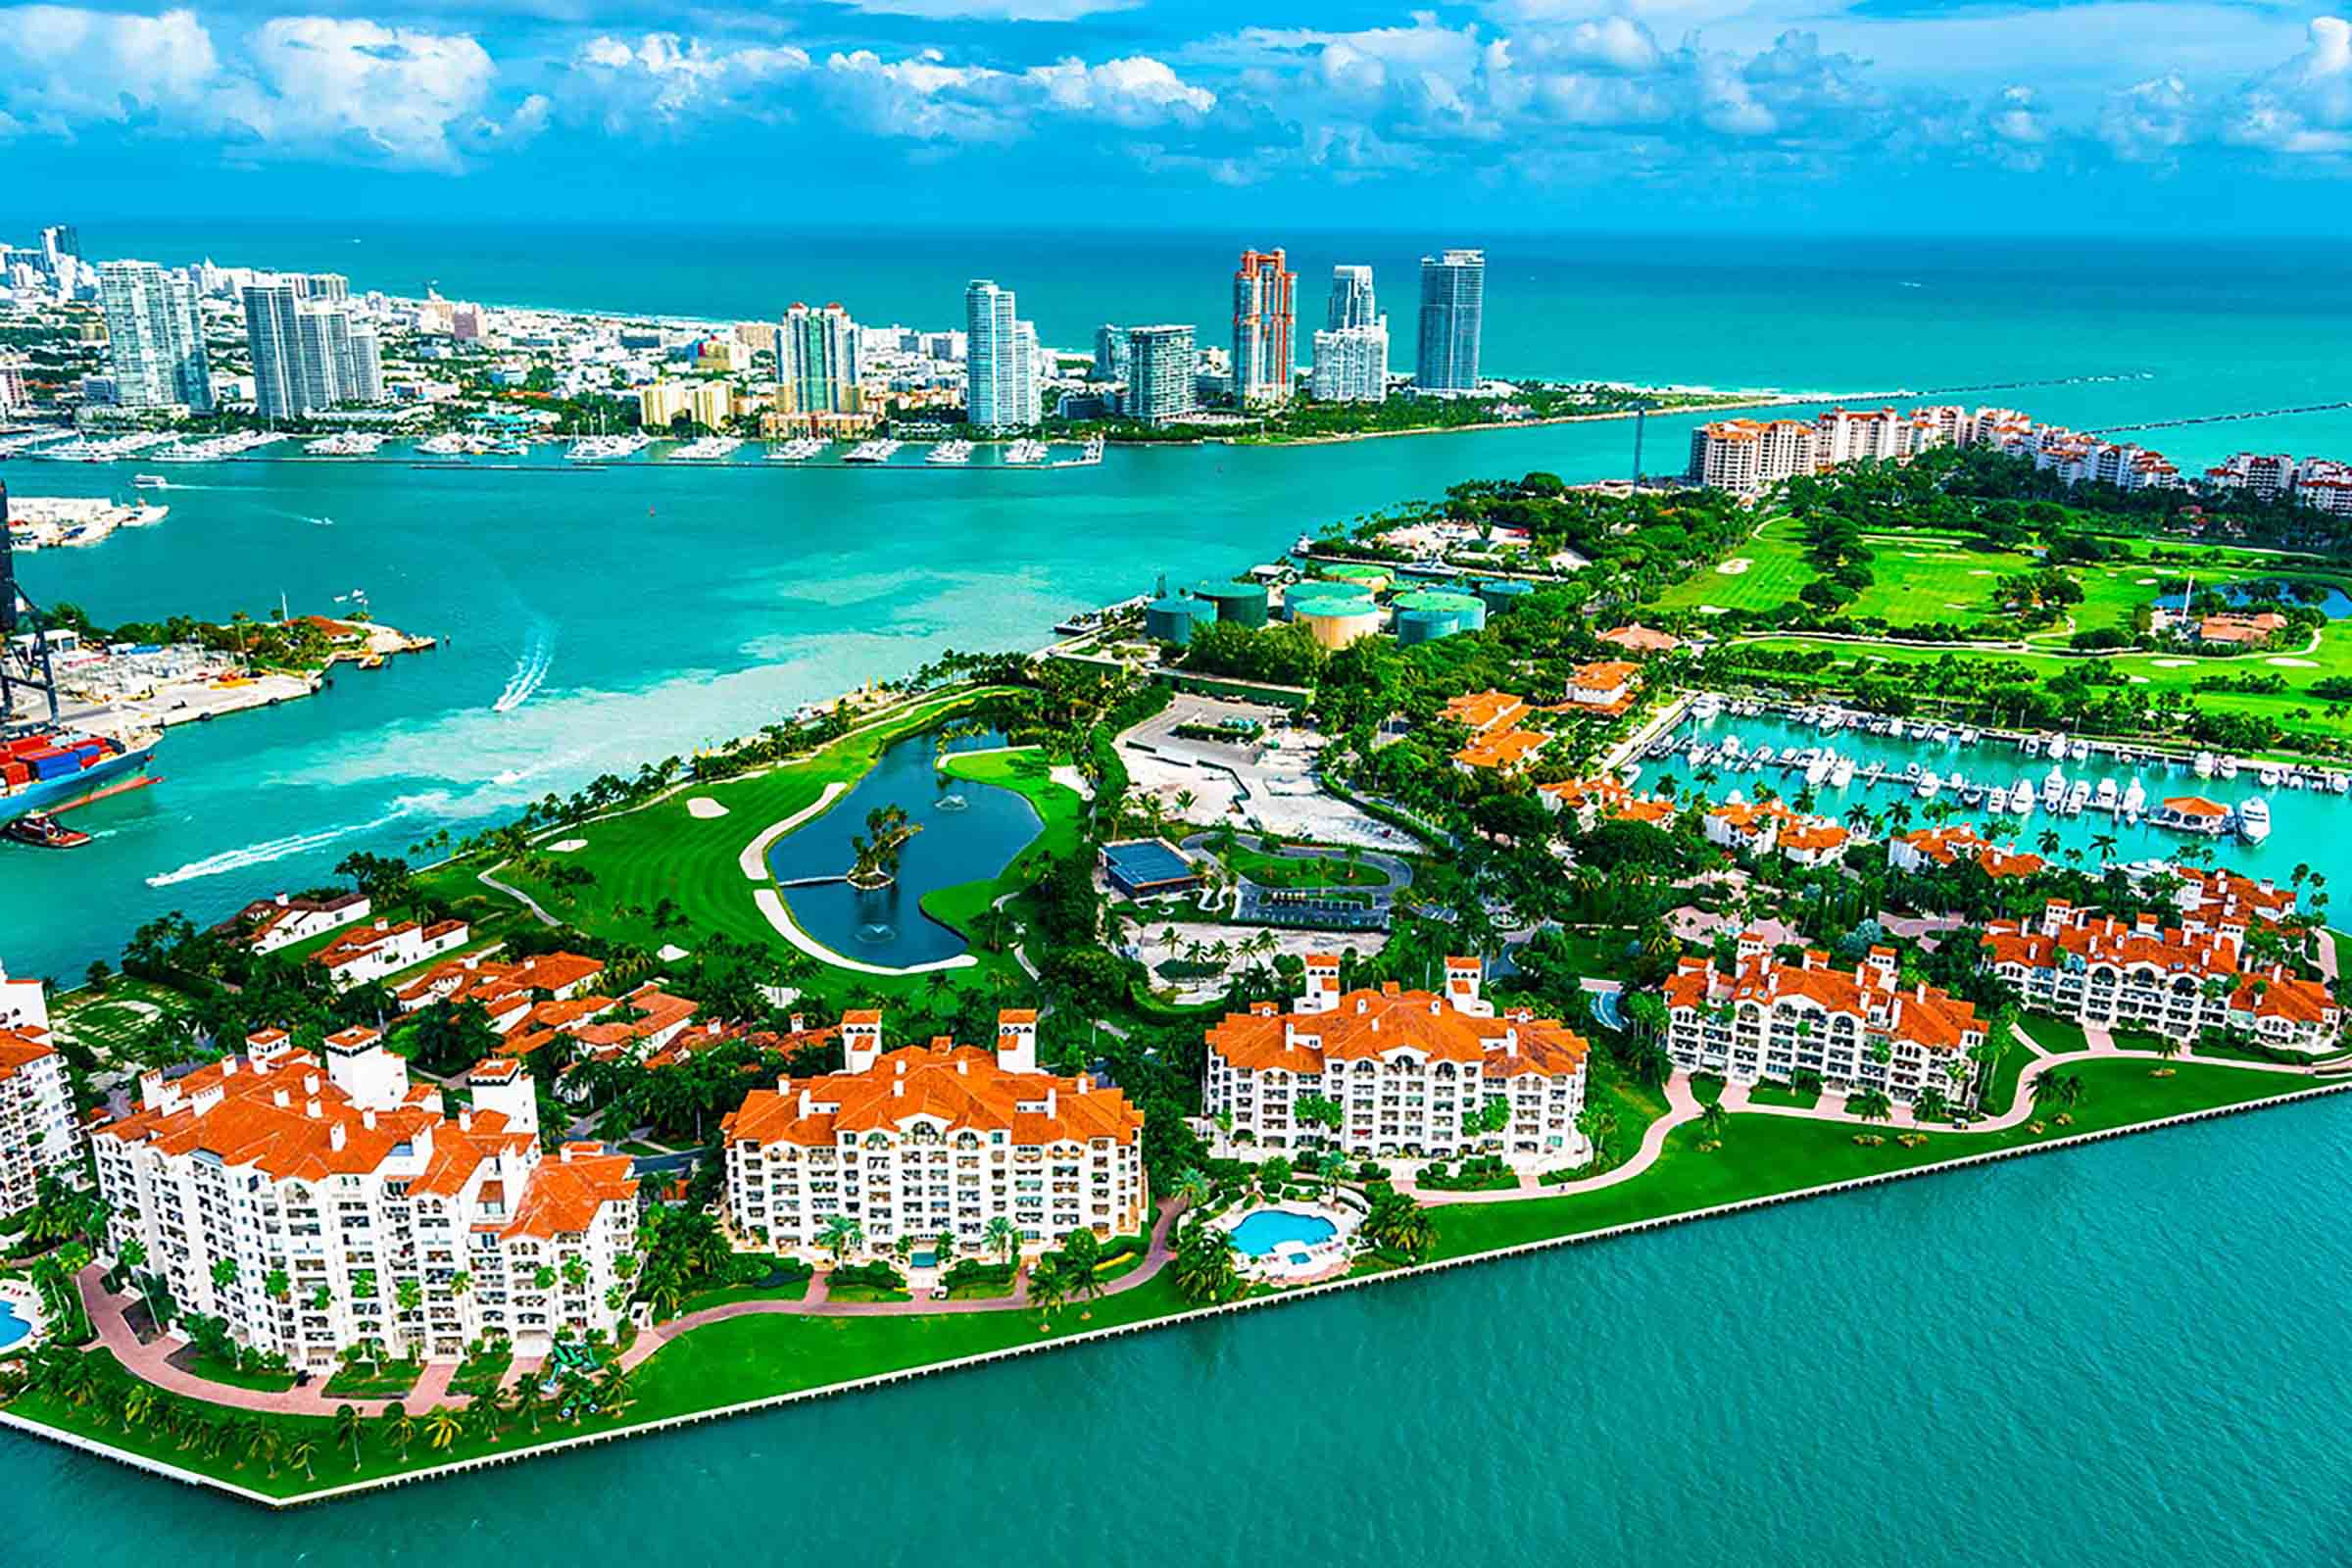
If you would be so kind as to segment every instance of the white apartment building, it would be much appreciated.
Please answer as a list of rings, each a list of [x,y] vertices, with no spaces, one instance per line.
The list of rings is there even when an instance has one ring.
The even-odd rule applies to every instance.
[[[782,1077],[773,1090],[757,1090],[724,1120],[727,1217],[737,1233],[779,1250],[817,1255],[836,1217],[856,1222],[869,1250],[884,1251],[903,1236],[926,1245],[948,1233],[962,1251],[984,1252],[991,1220],[1009,1219],[1029,1253],[1058,1247],[1082,1228],[1102,1237],[1145,1230],[1151,1210],[1141,1149],[1142,1115],[1120,1091],[1086,1076],[1060,1077],[1038,1069],[1034,1011],[1001,1012],[996,1051],[957,1047],[948,1040],[884,1052],[879,1011],[851,1011],[842,1018],[845,1070],[804,1078]]]
[[[225,1318],[231,1337],[315,1371],[332,1367],[338,1350],[367,1339],[432,1359],[460,1357],[468,1340],[493,1332],[510,1336],[519,1354],[544,1354],[560,1331],[613,1330],[624,1313],[623,1256],[636,1245],[637,1205],[629,1159],[587,1143],[540,1152],[534,1089],[514,1061],[487,1060],[467,1075],[473,1106],[449,1111],[437,1084],[411,1085],[405,1064],[372,1029],[353,1028],[326,1039],[318,1054],[296,1048],[282,1030],[257,1032],[245,1051],[172,1081],[153,1071],[141,1080],[141,1108],[92,1135],[114,1247],[136,1238],[181,1309]]]
[[[1819,466],[1816,426],[1806,421],[1733,419],[1700,424],[1691,433],[1688,478],[1697,484],[1750,496],[1793,475],[1811,473]]]
[[[1588,1043],[1559,1022],[1520,1009],[1499,1016],[1481,994],[1481,966],[1476,958],[1448,957],[1445,995],[1388,987],[1342,993],[1337,956],[1308,956],[1303,995],[1289,1012],[1267,1001],[1209,1029],[1202,1105],[1211,1117],[1231,1117],[1230,1141],[1272,1152],[1336,1145],[1352,1155],[1385,1157],[1446,1156],[1496,1152],[1515,1165],[1549,1168],[1582,1164],[1592,1156],[1590,1142],[1575,1126],[1586,1096]],[[1342,1107],[1338,1130],[1298,1119],[1299,1102],[1318,1095]],[[1492,1130],[1466,1123],[1498,1098],[1507,1107],[1507,1121]]]
[[[1371,324],[1319,330],[1312,335],[1311,395],[1318,401],[1385,402],[1388,389],[1389,337],[1386,316]]]
[[[1971,1053],[1984,1043],[1985,1027],[1970,1004],[1924,983],[1907,990],[1898,985],[1896,953],[1877,946],[1850,971],[1833,964],[1828,954],[1808,951],[1799,964],[1781,964],[1762,936],[1750,931],[1737,939],[1735,970],[1726,974],[1704,956],[1686,957],[1662,989],[1669,1015],[1665,1045],[1677,1068],[1689,1073],[1716,1073],[1738,1082],[1791,1079],[1800,1069],[1814,1072],[1835,1092],[1877,1090],[1901,1102],[1934,1086],[1955,1104],[1975,1103],[1978,1072]]]
[[[0,1028],[46,1032],[51,1026],[44,982],[33,978],[9,978],[4,963],[0,963]]]
[[[257,900],[212,928],[215,934],[243,942],[257,953],[270,953],[333,931],[370,917],[372,902],[364,894],[353,892],[324,898],[297,897],[281,892],[269,899]]]
[[[2250,922],[2265,917],[2254,907],[2208,893],[2178,927],[2166,927],[2151,913],[2128,923],[2051,899],[2037,921],[1994,920],[1984,925],[1984,961],[2020,992],[2027,1006],[2095,1026],[2140,1028],[2193,1043],[2208,1027],[2249,1034],[2267,1046],[2315,1054],[2333,1049],[2342,1030],[2341,1010],[2328,987],[2278,964],[2254,963],[2245,956],[2244,941]]]
[[[8,1023],[10,985],[0,973],[0,1215],[17,1213],[35,1201],[38,1178],[45,1173],[81,1184],[80,1157],[86,1144],[74,1112],[70,1080],[47,1031],[45,1002],[40,1006],[37,1023],[29,1007],[22,1021]],[[40,1004],[38,982],[29,983]]]

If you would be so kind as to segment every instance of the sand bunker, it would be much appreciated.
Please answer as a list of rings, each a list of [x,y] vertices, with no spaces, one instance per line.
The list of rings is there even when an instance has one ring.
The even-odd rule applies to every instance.
[[[2316,661],[2293,657],[2278,656],[2266,659],[2265,662],[2270,665],[2287,668],[2310,668],[2319,667]]]
[[[2193,667],[2195,661],[2184,659],[2159,659],[2151,662],[2153,667],[2172,669],[2179,668]]]
[[[2159,579],[2152,577],[2141,577],[2134,580],[2137,585],[2144,586],[2149,586],[2156,585]]]
[[[1735,558],[1719,564],[1715,568],[1717,573],[1728,576],[1735,576],[1742,574],[1749,570],[1753,564],[1750,558]]]
[[[2127,677],[2130,684],[2147,684],[2151,683],[2150,677],[2134,674]]]
[[[662,962],[674,962],[687,956],[687,951],[672,944],[668,944],[660,949],[657,956]]]
[[[1718,615],[1730,612],[1727,607],[1711,605],[1702,605],[1697,608],[1702,614],[1713,615]]]
[[[575,853],[587,847],[585,839],[571,838],[553,843],[545,847],[549,854],[568,854]]]
[[[690,816],[700,819],[710,819],[728,815],[728,808],[709,797],[695,797],[689,799],[686,804]]]

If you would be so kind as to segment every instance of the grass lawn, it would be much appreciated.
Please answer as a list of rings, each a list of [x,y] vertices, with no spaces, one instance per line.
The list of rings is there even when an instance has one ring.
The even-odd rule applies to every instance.
[[[2024,1067],[2034,1058],[2034,1054],[2013,1038],[2001,1043],[2003,1048],[1979,1097],[1980,1109],[1986,1115],[2001,1115],[2011,1107]]]
[[[268,1392],[277,1392],[292,1388],[296,1375],[291,1371],[273,1371],[240,1368],[231,1363],[208,1356],[196,1356],[190,1363],[189,1370],[196,1376],[231,1387]]]
[[[357,1364],[337,1369],[323,1390],[329,1396],[359,1398],[395,1398],[404,1396],[416,1384],[423,1371],[420,1362],[405,1361],[363,1366]]]
[[[1337,856],[1298,857],[1268,854],[1238,847],[1224,858],[1230,869],[1266,888],[1285,889],[1385,886],[1390,878],[1380,868]]]
[[[56,1030],[112,1058],[135,1044],[161,1015],[181,1016],[192,1009],[191,999],[178,992],[135,978],[119,975],[109,980],[103,992],[81,989],[57,994],[52,1000],[52,1022]]]
[[[970,938],[982,913],[998,899],[1027,887],[1054,861],[1079,853],[1085,802],[1078,792],[1052,778],[1053,760],[1038,748],[949,754],[943,769],[954,778],[1009,790],[1024,797],[1040,815],[1042,831],[998,876],[931,891],[921,901],[922,911]],[[982,954],[984,967],[992,955]]]
[[[1759,1081],[1750,1087],[1748,1097],[1750,1103],[1809,1109],[1818,1104],[1820,1098],[1819,1090],[1801,1092],[1787,1084],[1768,1081]]]
[[[950,1289],[949,1299],[954,1300],[1000,1298],[1009,1297],[1015,1289],[1015,1282],[1008,1280],[1002,1283],[970,1283],[955,1286]]]
[[[2088,1051],[2089,1044],[2082,1027],[2073,1020],[2037,1014],[2023,1014],[2020,1018],[2021,1025],[2042,1050],[2055,1054],[2069,1054]]]
[[[806,1298],[809,1284],[808,1277],[767,1286],[731,1286],[702,1292],[685,1298],[678,1315],[685,1316],[709,1307],[747,1300],[800,1300]]]
[[[827,1300],[845,1303],[903,1302],[912,1299],[906,1291],[891,1290],[869,1285],[853,1284],[827,1290]]]

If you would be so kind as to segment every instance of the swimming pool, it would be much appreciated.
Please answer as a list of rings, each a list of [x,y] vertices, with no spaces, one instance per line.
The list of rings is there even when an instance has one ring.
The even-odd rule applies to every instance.
[[[1277,1249],[1289,1246],[1310,1247],[1325,1242],[1337,1234],[1337,1225],[1323,1216],[1281,1208],[1264,1208],[1250,1213],[1230,1229],[1235,1248],[1250,1258],[1263,1257]]]
[[[17,1312],[14,1303],[4,1298],[0,1298],[0,1349],[7,1348],[24,1338],[30,1331],[31,1325]]]

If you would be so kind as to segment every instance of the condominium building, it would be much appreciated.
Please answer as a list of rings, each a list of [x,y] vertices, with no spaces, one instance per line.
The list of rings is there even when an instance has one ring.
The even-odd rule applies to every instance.
[[[71,1084],[49,1031],[45,989],[39,980],[10,981],[0,969],[0,1215],[17,1213],[36,1200],[38,1180],[44,1173],[78,1184],[82,1181],[80,1159],[86,1143],[74,1110]]]
[[[2266,502],[2291,498],[2322,511],[2337,514],[2352,514],[2352,465],[2314,457],[2299,462],[2287,454],[2262,454],[2239,452],[2204,472],[2206,486],[2222,492],[2245,491]]]
[[[1444,1157],[1489,1151],[1520,1165],[1572,1166],[1591,1159],[1591,1145],[1575,1124],[1585,1102],[1589,1045],[1565,1025],[1519,1008],[1499,1015],[1482,995],[1481,966],[1476,958],[1447,957],[1444,994],[1388,986],[1341,992],[1339,957],[1319,954],[1304,958],[1305,991],[1290,1010],[1265,1001],[1208,1030],[1202,1105],[1209,1116],[1230,1121],[1230,1141],[1273,1152],[1334,1144],[1351,1154],[1380,1157]],[[1310,1096],[1337,1104],[1338,1128],[1298,1114]],[[1505,1108],[1493,1127],[1484,1120],[1497,1100]]]
[[[1155,426],[1179,422],[1195,410],[1194,381],[1195,356],[1194,330],[1190,325],[1163,324],[1132,327],[1128,329],[1129,389],[1122,408],[1129,417]]]
[[[1368,324],[1319,330],[1313,334],[1310,390],[1315,400],[1329,402],[1385,402],[1388,390],[1389,336],[1385,316]]]
[[[994,1052],[934,1040],[929,1046],[883,1050],[881,1013],[856,1010],[842,1017],[843,1071],[778,1081],[775,1089],[755,1091],[722,1122],[728,1217],[737,1233],[781,1250],[815,1253],[841,1220],[857,1225],[865,1247],[879,1253],[904,1236],[927,1244],[949,1234],[961,1251],[985,1251],[992,1220],[1008,1219],[1029,1252],[1059,1247],[1076,1231],[1128,1235],[1146,1228],[1151,1207],[1141,1150],[1142,1114],[1120,1091],[1083,1074],[1068,1078],[1041,1071],[1036,1061],[1036,1015],[1028,1011],[1001,1012]]]
[[[1106,383],[1121,383],[1129,379],[1130,370],[1128,329],[1113,323],[1104,323],[1096,329],[1091,379]]]
[[[1812,473],[1817,468],[1817,427],[1806,421],[1785,419],[1765,421],[1740,418],[1703,423],[1691,431],[1687,476],[1691,483],[1751,496],[1792,475]]]
[[[777,412],[784,414],[854,414],[861,411],[858,325],[838,302],[815,308],[797,302],[787,310],[777,336]]]
[[[544,1354],[560,1331],[613,1330],[622,1316],[638,1213],[629,1158],[584,1143],[541,1152],[533,1085],[514,1061],[484,1062],[466,1076],[472,1105],[451,1110],[438,1084],[410,1084],[406,1064],[368,1028],[331,1035],[317,1054],[297,1048],[281,1029],[253,1034],[244,1051],[172,1081],[153,1071],[141,1079],[139,1108],[92,1135],[114,1249],[134,1238],[181,1309],[223,1318],[234,1339],[313,1371],[332,1367],[338,1350],[368,1339],[431,1359],[459,1357],[468,1341],[491,1332],[511,1337],[519,1354]]]
[[[100,296],[108,326],[110,368],[115,381],[117,403],[128,409],[181,409],[208,414],[214,406],[209,368],[195,288],[185,275],[142,261],[109,261],[98,268]]]
[[[1372,325],[1385,319],[1378,312],[1372,268],[1358,264],[1343,264],[1334,267],[1327,308],[1326,328],[1334,332]]]
[[[1436,396],[1475,393],[1480,385],[1480,348],[1483,325],[1484,250],[1455,249],[1420,259],[1421,285],[1415,387]]]
[[[972,425],[989,430],[1022,429],[1036,424],[1043,414],[1036,371],[1037,340],[1033,323],[1018,318],[1014,292],[986,279],[975,279],[966,289],[966,421]]]
[[[1295,273],[1288,270],[1285,250],[1245,251],[1234,276],[1232,324],[1234,395],[1244,405],[1286,402],[1292,395],[1296,345]]]
[[[640,426],[649,431],[668,431],[682,415],[695,424],[714,430],[723,428],[736,413],[736,403],[731,386],[723,380],[710,379],[675,380],[662,379],[639,389]]]
[[[1987,921],[1983,939],[1984,963],[2020,992],[2027,1006],[2098,1026],[2138,1028],[2192,1042],[2208,1028],[2250,1034],[2264,1045],[2313,1054],[2332,1049],[2341,1031],[2341,1011],[2329,988],[2283,965],[2250,959],[2244,942],[2258,909],[2201,883],[2194,908],[2177,927],[2167,927],[2151,912],[2128,923],[2059,900],[2048,901],[2039,919]]]
[[[383,396],[380,350],[376,332],[340,304],[308,303],[294,280],[282,279],[247,285],[242,296],[255,380],[256,410],[265,418],[299,417],[343,404],[380,402]]]
[[[1747,932],[1737,938],[1735,967],[1727,973],[1705,956],[1687,956],[1662,990],[1669,1016],[1665,1044],[1676,1066],[1687,1073],[1715,1073],[1740,1082],[1791,1079],[1798,1071],[1811,1071],[1836,1093],[1876,1090],[1903,1102],[1933,1086],[1955,1104],[1974,1104],[1978,1089],[1974,1053],[1985,1039],[1985,1025],[1969,1003],[1924,983],[1906,989],[1898,983],[1897,956],[1891,947],[1875,947],[1850,970],[1834,964],[1827,953],[1808,951],[1796,965],[1779,962],[1761,933]]]

